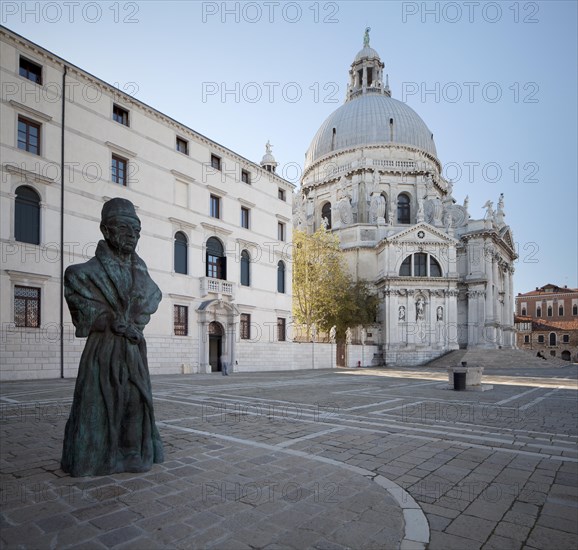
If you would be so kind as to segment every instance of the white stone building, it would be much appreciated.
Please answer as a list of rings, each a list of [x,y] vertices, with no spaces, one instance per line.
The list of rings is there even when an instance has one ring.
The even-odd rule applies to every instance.
[[[84,340],[76,338],[62,292],[61,275],[68,265],[88,261],[101,237],[99,226],[103,201],[118,196],[134,202],[143,227],[138,251],[163,294],[161,306],[145,330],[151,373],[210,372],[220,368],[218,358],[222,352],[232,361],[235,370],[311,366],[297,358],[286,333],[291,317],[291,265],[285,256],[292,237],[292,184],[277,176],[269,145],[261,166],[250,161],[5,28],[0,28],[1,47],[0,220],[1,269],[0,274],[0,379],[15,379],[75,376]]]
[[[503,195],[499,199],[495,210],[491,201],[487,201],[485,219],[470,219],[467,202],[458,205],[452,194],[452,183],[444,179],[432,133],[417,113],[404,103],[392,98],[382,60],[370,46],[367,30],[363,48],[356,56],[351,66],[345,103],[325,120],[314,137],[306,154],[300,199],[294,202],[294,227],[311,232],[324,223],[339,236],[348,266],[355,279],[361,278],[371,282],[382,300],[376,326],[366,327],[366,342],[378,348],[373,364],[417,365],[457,348],[494,348],[515,346],[513,319],[513,263],[516,258],[511,230],[504,222]]]

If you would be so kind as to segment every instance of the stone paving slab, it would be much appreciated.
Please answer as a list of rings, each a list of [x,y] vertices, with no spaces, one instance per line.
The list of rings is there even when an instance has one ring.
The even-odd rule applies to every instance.
[[[0,538],[3,548],[192,548],[343,549],[550,548],[577,548],[578,500],[578,408],[575,366],[544,369],[492,369],[492,392],[450,392],[437,388],[446,375],[441,369],[345,369],[322,371],[236,374],[228,378],[207,375],[153,376],[155,408],[167,460],[144,474],[120,474],[98,478],[71,478],[59,469],[61,443],[74,385],[73,379],[4,383],[0,393]]]

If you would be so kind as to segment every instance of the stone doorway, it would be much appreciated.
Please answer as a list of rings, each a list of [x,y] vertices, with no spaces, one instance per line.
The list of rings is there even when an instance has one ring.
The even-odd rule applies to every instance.
[[[222,354],[223,336],[223,326],[219,323],[214,321],[209,324],[209,361],[211,368],[211,372],[221,372],[221,365],[220,358]]]

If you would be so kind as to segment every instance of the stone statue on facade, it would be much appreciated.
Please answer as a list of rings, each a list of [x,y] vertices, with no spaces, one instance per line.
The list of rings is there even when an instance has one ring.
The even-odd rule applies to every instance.
[[[443,308],[442,306],[438,306],[436,312],[436,317],[437,321],[443,321]]]
[[[424,299],[420,297],[416,302],[416,319],[417,321],[424,320],[425,316],[425,304]]]
[[[385,220],[386,202],[384,197],[378,192],[373,192],[371,196],[370,209],[369,219],[370,223],[378,223],[381,221],[384,224]]]
[[[416,222],[419,223],[424,222],[425,218],[424,206],[424,202],[422,198],[418,196],[417,203],[418,203],[418,207],[416,217]]]
[[[347,345],[351,345],[352,341],[352,332],[350,327],[348,327],[345,332],[345,337],[346,343]]]
[[[488,220],[493,221],[494,217],[493,202],[489,200],[483,205],[483,208],[486,208],[486,212],[484,216],[484,220]]]
[[[351,199],[347,190],[345,180],[343,176],[340,181],[339,188],[339,193],[340,197],[338,201],[337,207],[339,214],[340,220],[343,225],[351,225],[353,218]]]
[[[66,424],[61,463],[62,470],[74,476],[100,476],[123,472],[146,472],[156,463],[163,462],[163,447],[155,422],[145,340],[142,331],[158,307],[162,294],[149,275],[145,263],[135,252],[140,234],[141,225],[132,203],[126,199],[115,198],[106,202],[102,209],[100,229],[104,237],[98,244],[94,257],[86,263],[69,266],[65,273],[64,293],[78,337],[87,337],[79,368],[70,415]]]
[[[406,311],[405,306],[401,305],[398,310],[398,320],[401,321],[405,321],[406,319]]]
[[[336,327],[335,325],[331,327],[329,333],[329,339],[331,343],[335,343],[336,339]]]

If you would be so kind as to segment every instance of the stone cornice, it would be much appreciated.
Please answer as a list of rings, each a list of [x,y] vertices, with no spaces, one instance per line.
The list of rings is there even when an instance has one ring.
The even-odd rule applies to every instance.
[[[206,230],[210,231],[217,234],[222,234],[227,236],[233,233],[231,230],[228,230],[210,223],[206,222],[201,222],[201,226]]]
[[[33,180],[40,183],[49,184],[53,183],[55,180],[46,176],[41,175],[31,171],[23,169],[23,168],[6,163],[3,166],[3,170],[11,174],[18,175],[22,177],[26,180]]]
[[[105,144],[108,148],[124,156],[131,158],[133,158],[137,156],[138,155],[134,152],[125,148],[114,143],[106,140]]]
[[[10,100],[9,103],[13,108],[19,111],[22,111],[31,116],[46,122],[52,121],[52,117],[46,114],[14,100]]]
[[[197,180],[195,178],[185,174],[176,170],[173,169],[169,171],[174,175],[176,179],[183,180],[184,182],[191,183],[195,183]]]
[[[182,227],[188,228],[190,229],[194,229],[198,226],[197,225],[193,223],[173,217],[169,217],[168,219],[170,220],[172,224]]]

